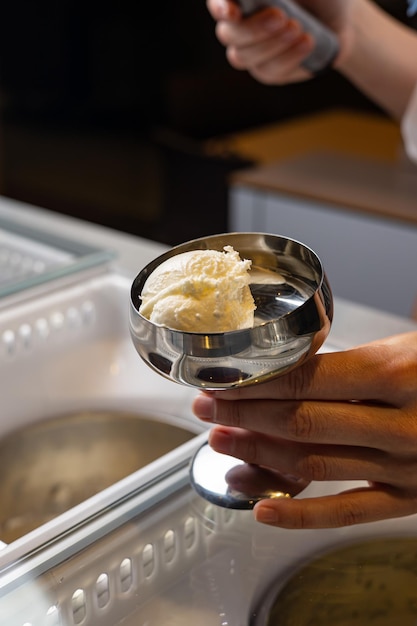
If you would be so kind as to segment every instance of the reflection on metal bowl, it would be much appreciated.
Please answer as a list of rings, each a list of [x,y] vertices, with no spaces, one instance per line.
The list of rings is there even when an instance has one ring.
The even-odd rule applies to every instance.
[[[42,421],[18,431],[0,441],[0,540],[9,543],[146,465],[194,437],[195,433],[174,425],[143,416],[110,411],[112,412],[81,412]]]
[[[329,283],[321,262],[315,252],[300,242],[281,236],[262,233],[223,233],[190,241],[170,249],[143,268],[133,282],[131,290],[129,325],[134,346],[144,362],[161,375],[176,382],[199,389],[224,389],[259,383],[293,369],[315,353],[323,343],[329,333],[333,316],[333,299]],[[253,263],[249,275],[250,287],[256,308],[254,326],[227,332],[185,332],[154,323],[141,314],[142,291],[149,276],[163,263],[185,252],[208,250],[223,251],[225,246],[232,246],[243,259],[248,259]]]
[[[258,615],[263,614],[261,621],[252,622],[253,626],[328,626],[341,625],[369,626],[374,624],[380,626],[390,626],[397,624],[404,626],[414,626],[417,622],[417,538],[394,538],[373,540],[338,549],[319,557],[300,569],[279,591],[273,591],[263,600],[261,609]]]

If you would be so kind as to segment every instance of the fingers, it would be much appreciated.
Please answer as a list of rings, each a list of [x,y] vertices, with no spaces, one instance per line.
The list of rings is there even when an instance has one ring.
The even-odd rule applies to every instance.
[[[300,499],[289,499],[263,500],[257,503],[254,508],[255,519],[259,522],[278,527],[292,529],[310,529],[342,527],[357,524],[373,522],[389,518],[403,517],[417,512],[417,501],[415,496],[405,494],[397,490],[376,486],[372,486],[329,496]]]
[[[302,33],[299,23],[293,20],[289,20],[284,13],[276,9],[267,9],[239,21],[219,20],[216,29],[216,34],[220,42],[226,46],[234,46],[239,48],[250,47],[254,48],[258,44],[265,42],[273,43],[278,38],[285,38],[292,40],[301,35]]]
[[[255,44],[241,45],[229,45],[227,49],[227,58],[229,62],[235,69],[248,70],[259,80],[264,83],[277,83],[282,82],[296,71],[304,59],[313,49],[314,43],[311,37],[302,33],[295,24],[290,23],[287,28],[275,37],[269,37],[259,41]],[[299,75],[304,77],[308,74],[301,70]],[[219,26],[218,33],[222,32]]]
[[[386,394],[386,386],[379,381],[386,365],[386,358],[378,355],[378,348],[359,348],[342,352],[316,355],[300,367],[287,374],[261,385],[234,390],[221,398],[234,399],[241,397],[245,399],[269,398],[281,400],[286,399],[294,399],[307,400],[311,399],[330,400],[382,400]]]
[[[389,452],[401,449],[404,453],[417,445],[417,426],[413,420],[404,418],[407,424],[406,428],[402,427],[403,415],[400,410],[392,407],[357,403],[307,401],[290,401],[256,400],[228,402],[203,393],[195,399],[193,407],[196,415],[204,421],[248,430],[289,440],[308,443],[351,445],[365,447],[375,447]]]
[[[365,480],[399,486],[406,484],[411,489],[417,489],[417,462],[413,460],[402,461],[376,449],[341,445],[335,446],[298,444],[276,438],[250,433],[244,430],[216,427],[210,432],[209,443],[215,451],[241,459],[247,463],[261,465],[278,471],[283,474],[299,476],[308,481]]]
[[[291,18],[278,8],[266,8],[246,17],[242,18],[239,7],[235,3],[222,0],[208,0],[207,5],[210,12],[217,22],[216,29],[216,35],[218,39],[226,48],[226,55],[229,62],[235,69],[248,70],[255,78],[264,83],[278,84],[283,82],[306,79],[310,74],[299,66],[314,47],[314,39],[303,31],[299,22]]]
[[[241,12],[239,8],[237,3],[227,0],[207,0],[206,4],[209,11],[212,16],[215,20],[237,20],[241,18]]]
[[[214,396],[225,400],[250,399],[350,401],[351,400],[383,402],[395,406],[402,406],[407,403],[415,402],[417,383],[417,332],[398,336],[396,341],[389,339],[350,350],[314,356],[302,366],[285,375],[263,384],[244,387],[232,390],[213,392]]]
[[[247,463],[260,465],[283,475],[297,476],[308,482],[317,481],[365,480],[373,484],[366,490],[358,490],[324,498],[267,501],[256,506],[257,520],[288,528],[313,528],[342,526],[417,513],[417,333],[408,333],[343,352],[318,355],[293,372],[261,385],[200,395],[194,402],[194,412],[202,419],[223,426],[214,426],[210,434],[210,444],[216,451],[240,458]]]
[[[302,443],[342,445],[377,448],[386,452],[406,456],[415,454],[417,447],[417,429],[416,410],[412,408],[399,409],[385,405],[351,402],[289,401],[256,400],[228,402],[203,394],[194,400],[194,412],[203,421],[247,430],[252,432]]]

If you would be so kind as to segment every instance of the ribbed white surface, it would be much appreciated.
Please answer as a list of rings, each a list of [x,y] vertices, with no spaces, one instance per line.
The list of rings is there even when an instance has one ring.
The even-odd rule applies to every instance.
[[[179,487],[174,474],[162,483],[137,496],[138,504],[120,505],[112,509],[109,505],[134,490],[140,483],[173,467],[190,453],[192,442],[79,506],[3,549],[0,556],[0,623],[9,626],[178,626],[200,624],[207,626],[248,626],[256,606],[274,580],[279,587],[297,566],[328,547],[379,535],[416,534],[416,517],[329,531],[289,531],[267,528],[255,523],[250,512],[230,511],[206,503],[191,491],[184,477]],[[30,299],[0,311],[0,395],[2,402],[0,436],[31,422],[73,410],[113,408],[135,410],[193,428],[197,434],[202,428],[192,415],[190,407],[194,391],[162,379],[142,363],[134,350],[128,334],[127,320],[129,284],[123,277],[113,274],[97,274],[80,283]],[[332,483],[327,485],[311,485],[305,493],[311,495],[344,489],[353,485]],[[4,568],[38,546],[56,540],[26,562],[21,561],[9,569]],[[65,531],[106,507],[110,509],[70,535]],[[114,526],[106,526],[108,516],[113,516]]]

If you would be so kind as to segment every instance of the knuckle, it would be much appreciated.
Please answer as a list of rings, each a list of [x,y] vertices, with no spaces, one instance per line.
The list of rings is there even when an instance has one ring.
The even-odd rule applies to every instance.
[[[300,466],[297,470],[301,476],[310,480],[323,482],[331,479],[331,472],[328,463],[325,458],[317,454],[310,454],[301,461]]]
[[[405,348],[403,344],[397,345],[388,344],[379,346],[377,350],[368,348],[363,348],[363,357],[373,363],[374,376],[379,382],[381,396],[385,396],[387,389],[397,392],[398,400],[406,400],[408,396],[415,397],[417,386],[417,367],[416,363],[417,353],[413,347]]]
[[[332,524],[336,527],[351,526],[363,523],[366,521],[366,514],[361,505],[352,498],[347,500],[345,499],[336,506],[333,512]]]
[[[233,46],[228,46],[226,50],[226,56],[228,61],[233,68],[238,69],[245,69],[247,67],[242,55],[240,54],[239,49]]]
[[[255,437],[249,435],[245,440],[245,449],[243,455],[244,460],[248,462],[256,465],[260,465],[262,461],[262,455],[256,441]]]
[[[417,425],[415,417],[415,411],[406,412],[405,415],[406,419],[401,419],[402,416],[398,410],[396,415],[398,418],[393,421],[387,433],[386,449],[396,455],[400,455],[405,459],[405,463],[408,465],[410,461],[415,459],[417,447]],[[414,472],[417,468],[413,468]],[[417,472],[415,476],[417,479]]]
[[[283,68],[278,66],[274,59],[268,60],[253,66],[250,69],[252,76],[265,85],[282,85],[288,82],[289,78]]]
[[[216,411],[214,420],[216,424],[217,423],[222,424],[233,427],[241,427],[243,420],[241,411],[242,403],[238,401],[224,401],[218,400],[216,404]]]
[[[243,423],[243,419],[241,410],[242,404],[238,402],[232,402],[228,403],[228,409],[227,424],[233,427],[240,428]]]
[[[391,379],[390,384],[395,388],[399,388],[403,393],[412,395],[410,396],[414,398],[417,387],[417,367],[415,358],[410,358],[409,355],[403,355],[397,359],[395,369],[391,373]]]
[[[309,441],[313,440],[316,433],[316,422],[317,422],[309,405],[305,403],[299,403],[296,407],[294,411],[289,417],[287,425],[287,429],[288,435],[291,439],[305,441]]]
[[[288,373],[283,379],[285,379],[285,388],[290,397],[294,399],[301,399],[311,389],[314,372],[314,359],[310,359],[300,367]]]
[[[414,493],[410,494],[407,500],[408,507],[407,508],[407,513],[410,514],[415,514],[417,511],[417,493],[413,492]]]
[[[400,361],[396,358],[388,358],[388,354],[386,358],[381,358],[380,362],[377,363],[379,380],[383,389],[393,386],[397,386],[401,384],[404,376],[406,374],[406,370],[404,361]]]
[[[407,488],[407,490],[417,491],[417,461],[414,459],[410,460],[406,459],[400,463],[396,462],[394,463],[390,463],[386,469],[391,477],[391,484],[396,486],[397,488],[402,489]]]
[[[364,523],[368,521],[366,511],[352,497],[352,499],[322,503],[318,508],[311,506],[299,506],[297,510],[297,515],[291,519],[291,527],[288,523],[288,527],[300,529],[317,528],[340,528]]]
[[[227,46],[229,42],[228,39],[227,25],[226,25],[222,22],[217,22],[216,26],[215,27],[215,34],[218,40],[222,45]]]
[[[274,76],[270,72],[268,69],[262,66],[258,66],[251,69],[251,74],[256,80],[262,84],[267,85],[272,85],[278,82]]]

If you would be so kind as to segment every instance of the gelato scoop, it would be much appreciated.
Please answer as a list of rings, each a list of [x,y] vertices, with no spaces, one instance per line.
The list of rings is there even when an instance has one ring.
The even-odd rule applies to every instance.
[[[141,295],[142,302],[139,311],[145,317],[154,323],[174,329],[187,332],[206,333],[224,332],[253,327],[255,304],[249,287],[251,260],[241,260],[238,252],[230,246],[225,246],[224,251],[208,250],[195,250],[176,255],[166,260],[151,273],[144,284]]]

